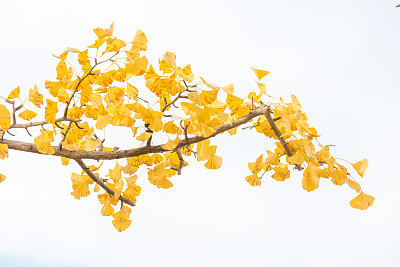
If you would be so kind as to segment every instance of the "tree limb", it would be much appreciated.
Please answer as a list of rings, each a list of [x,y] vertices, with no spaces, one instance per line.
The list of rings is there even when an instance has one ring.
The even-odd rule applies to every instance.
[[[113,196],[114,196],[114,191],[111,189],[91,171],[81,159],[74,159],[78,164],[85,172],[89,177],[101,187],[109,194]],[[135,203],[128,199],[122,196],[121,195],[118,199],[123,202],[131,206],[135,206]]]
[[[61,156],[66,158],[77,159],[111,160],[116,159],[139,156],[141,155],[153,153],[161,153],[169,151],[161,147],[163,145],[156,145],[152,146],[148,146],[126,150],[111,151],[107,152],[103,151],[82,151],[61,149],[57,146],[52,146],[55,151],[54,156]],[[228,130],[246,123],[256,117],[268,113],[268,106],[261,106],[256,109],[251,111],[243,117],[229,123],[219,126],[214,133],[206,137],[196,136],[180,141],[176,148],[176,149],[194,144],[213,137]],[[35,144],[26,142],[3,139],[0,143],[7,144],[9,149],[41,154],[37,149]]]

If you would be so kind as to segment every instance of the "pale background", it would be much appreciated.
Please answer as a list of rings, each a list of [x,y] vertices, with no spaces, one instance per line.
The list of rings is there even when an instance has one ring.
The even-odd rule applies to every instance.
[[[268,93],[289,100],[292,93],[298,97],[309,117],[310,124],[318,128],[323,143],[337,145],[332,151],[334,155],[356,162],[367,156],[370,166],[361,182],[364,192],[377,198],[367,211],[354,210],[348,203],[357,194],[346,186],[338,187],[325,180],[321,181],[319,190],[309,193],[303,190],[299,173],[283,183],[267,177],[261,187],[253,188],[243,178],[250,174],[246,164],[255,160],[268,146],[266,139],[248,131],[239,130],[239,135],[231,137],[225,135],[212,142],[220,145],[217,152],[224,160],[221,170],[211,171],[196,163],[183,170],[183,175],[172,179],[174,187],[168,190],[159,190],[150,184],[143,174],[139,181],[143,191],[132,214],[132,226],[123,233],[116,232],[110,218],[101,216],[96,195],[77,201],[71,195],[70,173],[79,171],[79,166],[62,167],[58,158],[10,151],[10,158],[0,162],[0,172],[8,176],[0,186],[0,266],[330,266],[400,266],[399,141],[400,8],[395,8],[399,1],[346,0],[330,1],[293,0],[237,1],[16,1],[2,2],[0,12],[0,59],[1,95],[5,96],[18,85],[26,93],[35,83],[44,91],[44,80],[54,80],[57,61],[51,54],[59,54],[67,47],[83,48],[95,40],[94,27],[107,27],[114,21],[116,36],[130,41],[139,27],[145,32],[149,40],[147,55],[153,64],[167,51],[174,51],[179,65],[191,64],[193,72],[223,86],[234,82],[237,95],[242,97],[255,88],[251,66],[272,72],[265,78]],[[18,135],[27,136],[22,130]]]

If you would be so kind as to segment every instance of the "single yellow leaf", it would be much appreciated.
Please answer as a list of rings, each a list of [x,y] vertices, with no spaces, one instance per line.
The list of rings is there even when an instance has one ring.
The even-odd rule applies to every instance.
[[[50,142],[42,142],[38,141],[35,137],[34,142],[39,152],[45,154],[51,155],[55,153],[55,151],[53,147],[52,147]]]
[[[95,127],[100,130],[104,129],[110,122],[111,121],[111,117],[112,116],[108,115],[103,116],[99,115],[97,116],[97,120],[95,126]]]
[[[246,177],[246,181],[252,186],[259,186],[261,185],[261,181],[260,180],[256,174],[251,175]]]
[[[19,97],[20,89],[19,85],[18,87],[12,90],[8,96],[7,99],[13,99]]]
[[[279,181],[283,181],[289,178],[290,178],[290,172],[287,165],[286,164],[285,168],[279,167],[274,167],[273,169],[275,172],[271,177],[276,180]]]
[[[172,150],[170,151],[174,150],[179,143],[180,140],[178,136],[175,140],[169,140],[168,142],[161,146],[163,149],[168,150]]]
[[[87,175],[81,175],[74,173],[73,172],[71,176],[73,192],[70,194],[73,195],[76,199],[80,199],[81,197],[85,197],[89,195],[90,193],[90,191],[88,185],[93,183],[93,180]]]
[[[96,141],[90,138],[91,139],[87,139],[83,145],[83,150],[88,151],[95,151],[98,146],[100,145],[100,141]]]
[[[208,161],[206,162],[204,166],[208,169],[219,169],[221,167],[222,163],[222,158],[216,155],[212,155]]]
[[[114,209],[111,204],[107,204],[103,206],[101,210],[101,214],[104,216],[110,216],[114,214]]]
[[[53,124],[55,123],[56,115],[58,111],[57,102],[55,102],[49,99],[46,99],[47,104],[45,108],[45,120],[50,123]]]
[[[360,192],[361,191],[361,187],[360,184],[354,181],[353,181],[346,177],[345,181],[348,185],[349,187],[353,189],[357,192]]]
[[[56,68],[57,74],[56,79],[58,80],[62,80],[67,73],[68,73],[68,69],[64,60],[61,60],[57,66]]]
[[[141,190],[140,186],[135,185],[137,184],[131,183],[133,184],[128,185],[127,189],[123,192],[123,197],[124,197],[136,203],[136,197],[140,195]]]
[[[258,79],[259,80],[260,80],[265,76],[270,73],[269,72],[269,71],[262,70],[256,69],[252,67],[253,72],[254,72]]]
[[[43,95],[39,93],[38,92],[38,88],[35,84],[34,89],[29,89],[29,101],[30,101],[36,106],[39,108],[43,103]]]
[[[117,230],[117,231],[121,232],[127,229],[131,224],[131,220],[129,220],[121,217],[112,221],[112,222],[114,226]]]
[[[298,164],[298,165],[303,163],[305,160],[305,158],[303,152],[299,150],[299,151],[296,152],[293,156],[289,157],[287,155],[286,159],[287,163],[291,164],[292,165]]]
[[[296,111],[300,111],[301,109],[301,105],[300,103],[295,95],[291,95],[293,108]]]
[[[259,86],[260,91],[262,94],[266,94],[266,85],[263,83],[258,83],[257,81],[258,88]]]
[[[70,158],[61,157],[61,159],[62,165],[67,166],[69,164]]]
[[[102,97],[99,92],[95,92],[97,93],[92,94],[90,97],[92,104],[92,108],[97,109],[102,103]]]
[[[0,144],[0,159],[6,159],[4,158],[8,157],[8,148],[7,144]]]
[[[364,159],[356,163],[352,164],[352,165],[357,172],[362,178],[365,172],[368,167],[369,163],[368,165],[368,160],[366,159]]]
[[[128,83],[127,82],[126,93],[128,97],[129,98],[133,98],[135,99],[138,94],[138,89],[132,85]]]
[[[4,181],[6,178],[6,176],[0,173],[0,183]]]
[[[359,195],[350,201],[350,203],[351,207],[362,210],[366,210],[368,207],[372,205],[375,198],[372,196],[366,194],[361,191]]]
[[[318,188],[319,187],[319,183],[320,177],[317,176],[316,173],[315,167],[311,165],[308,165],[306,169],[304,170],[302,182],[303,189],[309,192],[314,190]]]
[[[212,89],[219,91],[218,90],[222,88],[218,86],[216,86],[206,82],[202,77],[199,77],[205,85]]]
[[[10,127],[11,121],[11,115],[7,108],[3,105],[0,104],[0,126],[3,131],[7,131]]]
[[[114,185],[114,198],[117,199],[120,197],[123,189],[124,184],[123,180],[121,180],[117,181]]]
[[[212,103],[217,99],[218,91],[214,90],[210,90],[212,91],[202,91],[200,95],[200,100],[202,105],[208,105]],[[196,102],[192,100],[195,100],[197,100],[195,95],[191,95],[191,96],[193,99],[191,99],[195,104]],[[192,93],[195,94],[195,92]]]
[[[96,184],[93,190],[95,192],[99,192],[100,191],[100,187],[96,182]]]
[[[17,116],[25,120],[29,121],[37,116],[37,113],[33,111],[27,110],[26,110],[22,112]]]
[[[146,36],[139,28],[136,33],[134,38],[132,42],[133,46],[137,48],[141,51],[146,51],[147,49],[147,43],[148,41]]]
[[[233,94],[234,90],[234,86],[235,85],[231,84],[230,85],[223,87],[220,88],[228,94]]]
[[[140,141],[145,141],[149,139],[152,135],[152,133],[150,132],[145,132],[141,134],[136,137],[137,140]]]

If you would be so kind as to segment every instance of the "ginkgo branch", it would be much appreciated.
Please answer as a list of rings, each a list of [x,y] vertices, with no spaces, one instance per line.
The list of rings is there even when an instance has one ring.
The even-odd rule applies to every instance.
[[[109,194],[112,196],[114,196],[114,191],[111,189],[91,171],[81,159],[74,159],[86,174],[95,182],[101,187]],[[135,206],[135,203],[128,199],[122,196],[121,195],[118,199],[123,202],[131,206]]]
[[[182,94],[182,93],[186,91],[187,90],[180,92],[177,97],[176,97],[170,102],[166,104],[165,105],[161,111],[162,112],[164,112],[170,105],[174,105],[174,104],[178,99],[183,98],[188,98],[180,95]]]
[[[10,129],[13,128],[25,128],[25,129],[29,127],[42,126],[46,124],[49,124],[49,122],[45,121],[40,121],[38,122],[32,122],[24,124],[16,124],[10,125]],[[80,119],[64,118],[59,118],[54,121],[56,122],[68,121],[71,122],[77,122],[81,121]]]
[[[265,114],[265,116],[267,119],[271,127],[284,149],[286,154],[290,157],[294,155],[293,154],[290,149],[287,142],[286,141],[282,136],[282,135],[279,129],[275,123],[275,121],[272,117],[271,114],[272,112],[269,106],[268,105],[267,111]],[[297,164],[296,163],[295,168],[298,170],[302,170],[303,168],[301,165]]]
[[[181,176],[181,171],[184,165],[184,160],[182,155],[180,149],[179,149],[175,151],[179,159],[179,165],[177,171],[179,176],[180,174]]]
[[[162,145],[156,145],[152,146],[146,146],[127,150],[109,151],[93,151],[63,150],[56,146],[52,146],[55,152],[52,156],[59,156],[67,158],[76,159],[110,160],[138,156],[146,154],[167,152],[168,150],[162,148]],[[229,123],[227,123],[216,128],[215,132],[209,136],[205,137],[198,136],[190,137],[186,140],[181,140],[176,147],[176,149],[191,145],[211,138],[219,134],[246,123],[258,116],[266,114],[268,111],[268,106],[261,106],[242,117]],[[34,153],[41,154],[37,149],[35,144],[18,141],[4,139],[1,143],[7,144],[10,149]]]

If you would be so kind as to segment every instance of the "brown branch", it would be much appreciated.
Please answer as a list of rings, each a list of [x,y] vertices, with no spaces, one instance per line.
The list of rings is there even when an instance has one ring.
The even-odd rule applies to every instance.
[[[179,165],[177,171],[179,176],[180,174],[181,176],[181,171],[184,166],[184,160],[180,150],[180,147],[179,149],[175,151],[179,159]]]
[[[271,127],[284,149],[286,154],[290,157],[294,156],[293,155],[293,154],[288,146],[288,144],[284,138],[283,138],[281,133],[274,120],[271,115],[272,112],[269,106],[267,109],[267,112],[264,114],[268,121]],[[302,170],[303,168],[301,165],[297,164],[296,163],[295,168],[298,170]]]
[[[104,182],[91,171],[81,159],[74,159],[90,178],[106,191],[109,194],[113,196],[114,196],[114,191],[107,186]],[[118,199],[122,202],[123,202],[131,206],[135,206],[135,203],[128,199],[124,197],[120,196]]]
[[[181,91],[183,92],[180,92],[176,98],[170,102],[166,104],[165,105],[161,111],[162,112],[164,112],[169,106],[174,104],[179,98],[187,98],[183,96],[180,95],[184,92],[186,91]]]
[[[25,124],[16,124],[10,125],[10,129],[13,128],[25,128],[25,129],[29,127],[40,126],[47,124],[49,123],[46,121],[41,121],[39,122],[33,122]],[[73,122],[77,122],[81,120],[79,119],[63,118],[59,118],[54,121],[56,122],[66,121]]]
[[[56,146],[52,146],[55,151],[54,156],[61,156],[66,158],[77,159],[111,160],[116,159],[139,156],[141,155],[153,153],[161,153],[169,151],[165,149],[160,145],[155,145],[153,146],[148,146],[126,150],[111,151],[107,152],[103,151],[78,151],[76,150],[72,151],[64,149],[60,149]],[[227,123],[216,128],[215,132],[209,136],[205,137],[197,136],[186,139],[180,141],[176,148],[176,149],[194,144],[213,137],[226,131],[248,122],[256,117],[268,113],[268,106],[261,106],[242,117],[234,121]],[[35,144],[4,139],[1,143],[7,144],[9,149],[41,154],[37,149]]]
[[[62,142],[64,142],[70,129],[71,129],[72,123],[73,122],[69,122],[69,124],[65,132],[66,133],[61,132],[63,136],[58,146],[58,149],[61,150],[62,148]]]

